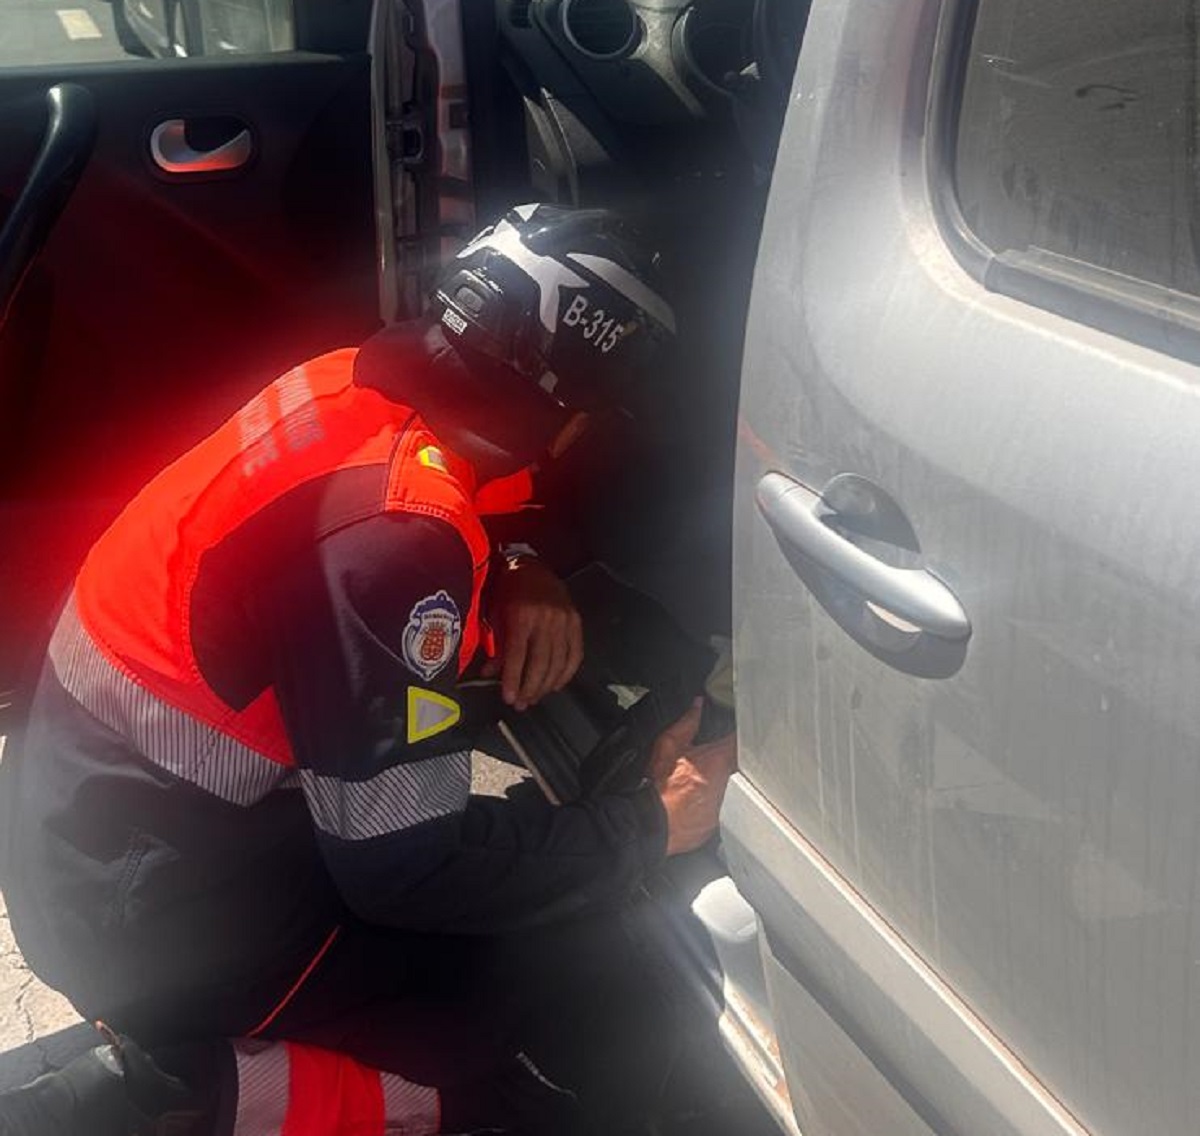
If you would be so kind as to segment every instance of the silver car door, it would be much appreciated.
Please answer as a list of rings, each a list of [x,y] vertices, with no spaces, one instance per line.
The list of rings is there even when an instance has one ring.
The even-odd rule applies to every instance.
[[[741,763],[722,816],[733,876],[763,925],[772,1007],[799,1127],[809,1136],[825,1133],[1183,1133],[1200,1131],[1200,824],[1200,402],[1193,160],[1197,57],[1194,0],[979,0],[815,0],[798,69],[760,251],[745,350],[735,517],[735,647]]]

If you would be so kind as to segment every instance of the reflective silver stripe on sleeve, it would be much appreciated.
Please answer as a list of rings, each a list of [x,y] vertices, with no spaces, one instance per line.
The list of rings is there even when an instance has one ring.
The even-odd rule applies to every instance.
[[[314,823],[323,831],[345,840],[363,840],[400,831],[422,822],[461,811],[466,807],[470,786],[471,768],[469,751],[461,751],[437,756],[423,761],[389,767],[370,779],[362,781],[345,781],[306,770],[301,770],[300,779]]]
[[[384,1103],[384,1132],[389,1136],[431,1136],[439,1130],[440,1106],[437,1089],[410,1082],[395,1074],[381,1073],[380,1077]]]
[[[290,1086],[289,1052],[286,1043],[238,1039],[232,1043],[235,1055],[238,1082],[236,1115],[233,1128],[233,1136],[278,1136],[282,1132],[288,1109]]]
[[[244,806],[254,804],[280,785],[291,770],[183,711],[169,705],[110,662],[81,623],[73,596],[60,618],[50,644],[49,656],[62,687],[99,721],[126,739],[133,749],[168,772],[228,802]]]

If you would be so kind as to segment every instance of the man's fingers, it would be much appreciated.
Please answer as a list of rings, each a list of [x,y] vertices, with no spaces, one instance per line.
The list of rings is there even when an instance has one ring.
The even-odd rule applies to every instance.
[[[733,773],[737,765],[737,755],[736,734],[732,733],[694,748],[689,754],[690,759],[708,775]]]
[[[566,587],[549,569],[534,560],[525,560],[503,572],[497,583],[497,603],[506,635],[501,637],[502,675],[502,694],[506,702],[522,710],[553,690],[562,689],[574,676],[582,661],[582,624]]]
[[[568,662],[570,651],[566,616],[560,614],[555,617],[547,631],[550,650],[550,659],[543,689],[537,692],[535,700],[553,691],[560,690],[569,679]]]
[[[566,657],[560,682],[555,689],[561,689],[574,678],[582,663],[584,655],[584,644],[582,626],[582,621],[577,612],[572,611],[569,616],[566,637]]]
[[[678,753],[672,749],[656,749],[654,749],[647,770],[647,776],[661,788],[667,781],[678,760]]]
[[[573,678],[582,661],[583,651],[581,622],[572,613],[570,617],[560,613],[544,613],[540,616],[530,615],[514,620],[503,651],[502,676],[502,691],[506,702],[523,710],[551,691],[561,689]]]
[[[651,750],[650,775],[654,780],[661,783],[668,777],[682,753],[690,746],[699,728],[703,703],[701,698],[696,698],[690,707],[681,718],[661,731],[655,740]]]
[[[561,674],[565,666],[567,650],[565,636],[552,618],[541,625],[534,636],[543,652],[546,663],[540,682],[533,670],[531,660],[527,661],[526,674],[519,697],[528,704],[535,704],[546,694],[559,688]]]
[[[516,707],[522,711],[544,692],[552,658],[551,638],[546,635],[544,629],[539,629],[529,636],[522,677],[517,695]]]
[[[533,627],[522,620],[513,620],[507,630],[507,634],[503,644],[503,659],[501,677],[501,688],[504,701],[513,706],[517,701]]]
[[[660,742],[666,742],[677,753],[691,745],[699,729],[700,725],[703,702],[701,698],[696,698],[683,716],[662,731],[659,737]]]
[[[553,614],[546,632],[551,638],[552,656],[544,690],[539,693],[539,697],[547,693],[560,690],[574,677],[582,659],[582,636],[580,620],[575,612],[559,612]]]

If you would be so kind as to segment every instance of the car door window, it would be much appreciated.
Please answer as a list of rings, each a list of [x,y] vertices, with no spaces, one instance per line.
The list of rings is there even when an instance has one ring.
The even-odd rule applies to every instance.
[[[283,52],[297,48],[295,0],[63,0],[34,4],[5,0],[0,6],[0,67],[57,66],[149,58],[176,58]]]
[[[1200,296],[1200,268],[1196,236],[1196,0],[982,0],[978,8],[959,123],[956,163],[957,195],[966,225],[994,254],[1053,266],[1058,275],[1070,275],[1073,264],[1102,271],[1109,291],[1135,293],[1144,284]],[[1180,301],[1160,295],[1151,301],[1163,309]]]

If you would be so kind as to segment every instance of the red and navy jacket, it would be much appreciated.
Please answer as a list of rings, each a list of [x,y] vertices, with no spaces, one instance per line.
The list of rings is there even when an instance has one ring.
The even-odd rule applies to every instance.
[[[349,919],[419,931],[494,933],[619,901],[664,852],[665,821],[653,790],[555,809],[532,796],[521,801],[470,797],[470,748],[454,688],[484,637],[479,613],[491,547],[480,517],[480,501],[508,495],[495,485],[477,487],[471,467],[443,446],[411,408],[353,380],[353,349],[312,360],[281,377],[149,484],[92,548],[53,635],[17,769],[4,797],[9,854],[5,884],[15,931],[32,967],[88,1014],[135,1020],[144,1008],[243,995],[248,1031],[291,993]]]

